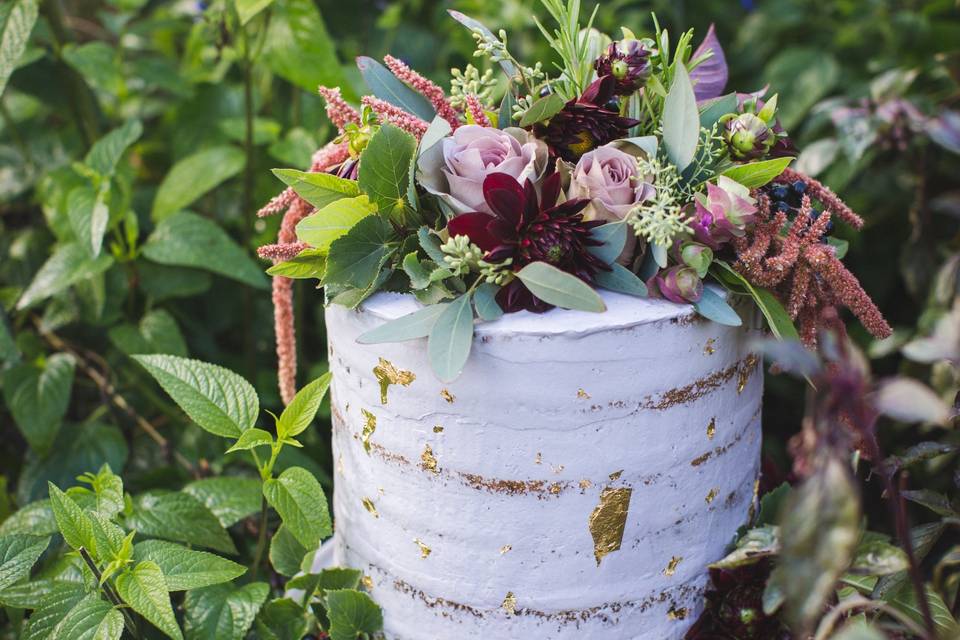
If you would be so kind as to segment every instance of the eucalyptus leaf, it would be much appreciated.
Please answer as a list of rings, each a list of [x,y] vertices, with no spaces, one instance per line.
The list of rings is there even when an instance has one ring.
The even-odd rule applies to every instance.
[[[606,306],[598,294],[587,284],[579,278],[563,271],[545,262],[532,262],[515,274],[531,292],[542,301],[562,308],[596,312],[606,311]]]
[[[617,263],[612,263],[610,271],[599,271],[595,277],[595,284],[598,286],[608,290],[638,297],[648,297],[648,290],[646,284],[636,275],[628,269]]]
[[[700,315],[719,324],[730,326],[742,326],[742,320],[733,308],[728,304],[724,298],[709,287],[704,287],[700,300],[693,303],[694,307]]]
[[[496,300],[496,296],[500,289],[498,285],[488,282],[480,285],[476,290],[474,294],[474,304],[478,316],[485,321],[493,321],[498,319],[503,316],[504,312]]]
[[[432,121],[436,114],[434,109],[428,100],[395,77],[388,69],[374,59],[365,56],[361,56],[356,59],[357,66],[365,82],[373,95],[418,117],[427,122]]]
[[[591,230],[591,239],[602,242],[602,245],[588,247],[589,252],[606,264],[611,265],[621,254],[626,244],[627,236],[627,224],[621,220],[604,224]]]
[[[663,141],[668,157],[681,173],[691,163],[695,155],[700,135],[700,119],[693,87],[686,68],[683,64],[678,62],[674,67],[674,78],[664,104],[663,123]]]
[[[536,100],[524,114],[520,121],[519,126],[525,128],[537,123],[548,120],[562,110],[565,105],[565,101],[562,96],[556,93],[552,93]]]
[[[428,342],[428,353],[433,371],[441,381],[448,382],[454,380],[461,372],[469,356],[473,339],[473,309],[471,305],[472,294],[466,293],[443,307],[430,330]]]
[[[479,32],[486,38],[499,42],[499,40],[493,33],[493,32],[479,21],[468,16],[458,11],[452,10],[448,10],[449,15],[472,32]],[[517,75],[517,71],[516,67],[510,59],[501,59],[499,63],[507,77],[511,79]]]
[[[366,332],[357,338],[357,342],[361,344],[376,344],[405,341],[429,336],[440,315],[445,311],[446,303],[427,306],[415,312],[390,321]]]

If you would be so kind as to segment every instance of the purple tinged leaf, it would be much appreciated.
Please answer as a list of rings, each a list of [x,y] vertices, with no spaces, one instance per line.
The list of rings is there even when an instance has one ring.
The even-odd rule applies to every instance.
[[[694,84],[694,89],[697,100],[705,100],[717,97],[722,94],[728,79],[728,69],[724,52],[715,31],[715,26],[711,24],[703,41],[695,51],[691,59],[695,60],[709,51],[713,51],[711,56],[691,70],[689,75]]]
[[[934,142],[947,150],[960,155],[960,112],[946,110],[938,117],[928,122],[927,129],[927,133]]]

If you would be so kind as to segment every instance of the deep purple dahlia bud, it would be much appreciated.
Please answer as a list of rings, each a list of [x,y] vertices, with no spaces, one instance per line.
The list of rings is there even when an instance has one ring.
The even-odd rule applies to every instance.
[[[645,85],[650,73],[649,57],[650,53],[639,40],[628,39],[610,44],[605,54],[596,59],[594,66],[598,76],[611,75],[616,81],[615,94],[625,96],[632,94]]]
[[[763,119],[752,113],[744,113],[740,114],[729,114],[719,120],[723,126],[723,136],[728,146],[731,155],[734,159],[741,160],[756,159],[765,156],[770,150],[776,141],[776,137]]]

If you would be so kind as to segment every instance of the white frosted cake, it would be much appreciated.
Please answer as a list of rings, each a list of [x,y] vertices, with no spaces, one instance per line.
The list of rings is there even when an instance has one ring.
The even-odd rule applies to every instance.
[[[609,311],[598,313],[556,310],[541,315],[519,312],[477,326],[473,350],[462,374],[452,383],[440,383],[429,367],[426,338],[393,344],[360,345],[355,338],[374,327],[418,309],[413,297],[378,293],[355,312],[334,304],[326,310],[332,386],[335,536],[322,553],[333,563],[361,568],[365,584],[384,611],[388,640],[548,639],[679,640],[699,614],[707,579],[706,564],[719,559],[754,505],[759,464],[762,368],[748,350],[749,330],[704,321],[688,306],[601,292]]]

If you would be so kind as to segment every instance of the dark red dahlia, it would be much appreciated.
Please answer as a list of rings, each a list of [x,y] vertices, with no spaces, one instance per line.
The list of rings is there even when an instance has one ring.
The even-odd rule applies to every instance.
[[[543,182],[539,199],[533,183],[528,179],[522,187],[511,175],[492,172],[483,182],[484,198],[493,213],[473,212],[459,215],[450,220],[447,227],[450,236],[464,235],[486,252],[484,260],[495,263],[511,259],[511,268],[516,271],[533,262],[543,261],[592,284],[596,272],[610,268],[589,252],[588,248],[602,244],[591,237],[591,230],[604,223],[600,221],[584,221],[581,212],[589,204],[589,199],[573,199],[557,204],[561,186],[559,173],[552,174]],[[534,312],[548,311],[552,306],[536,298],[519,279],[514,279],[499,291],[497,300],[503,310],[509,312],[525,309]]]
[[[650,65],[648,59],[650,53],[639,40],[628,40],[620,42],[614,42],[609,45],[606,53],[597,58],[593,65],[599,77],[610,75],[616,80],[614,94],[622,96],[629,96],[644,86],[650,74]]]
[[[618,111],[606,108],[615,95],[616,79],[611,75],[605,75],[593,82],[579,98],[568,101],[562,110],[556,114],[547,122],[534,125],[534,134],[548,144],[554,154],[573,163],[586,152],[620,138],[626,137],[629,128],[639,124],[637,120],[620,116]]]

